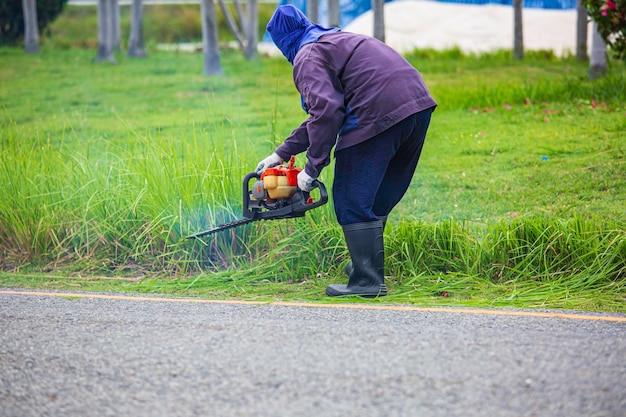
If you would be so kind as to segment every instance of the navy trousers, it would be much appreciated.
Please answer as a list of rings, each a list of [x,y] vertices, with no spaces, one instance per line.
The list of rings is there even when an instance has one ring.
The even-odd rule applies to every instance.
[[[333,187],[333,195],[335,214],[340,225],[345,225],[379,220],[380,216],[387,216],[403,197],[409,186],[419,160],[434,107],[413,115],[378,135],[359,144],[335,152],[335,171]]]

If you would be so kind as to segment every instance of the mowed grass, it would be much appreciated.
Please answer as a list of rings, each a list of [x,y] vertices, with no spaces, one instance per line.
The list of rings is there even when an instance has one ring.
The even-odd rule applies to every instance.
[[[322,295],[327,283],[346,281],[341,271],[348,254],[330,204],[311,212],[304,219],[257,223],[200,241],[184,240],[186,235],[240,216],[241,179],[304,119],[288,63],[282,59],[245,60],[235,51],[223,52],[224,77],[202,76],[202,55],[151,51],[147,59],[134,60],[118,54],[118,65],[94,64],[95,50],[45,46],[38,56],[26,56],[20,49],[0,48],[1,161],[0,166],[0,249],[3,286],[151,292],[219,298],[330,300]],[[386,232],[387,270],[390,296],[373,302],[460,305],[578,308],[625,311],[626,237],[623,218],[626,192],[626,74],[623,63],[613,62],[609,76],[594,82],[587,81],[587,65],[570,59],[558,60],[546,52],[528,53],[525,62],[513,62],[508,51],[472,57],[454,51],[418,51],[406,57],[420,70],[439,104],[412,187],[391,217]],[[330,187],[333,172],[330,166],[320,178]]]

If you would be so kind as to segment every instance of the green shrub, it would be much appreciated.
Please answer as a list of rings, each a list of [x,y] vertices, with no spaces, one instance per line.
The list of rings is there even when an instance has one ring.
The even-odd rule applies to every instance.
[[[161,43],[202,42],[202,32],[200,10],[199,4],[144,4],[144,38],[148,46]],[[67,46],[91,49],[97,49],[97,6],[77,6],[69,5],[50,28],[49,39],[54,47],[66,48]],[[259,7],[259,40],[264,35],[266,24],[272,15],[275,5],[271,3],[261,3]],[[120,21],[122,33],[121,39],[122,43],[126,42],[130,29],[130,6],[122,4],[120,8]],[[216,11],[218,23],[219,39],[223,42],[235,40],[227,26],[221,8],[217,7]]]
[[[599,32],[605,41],[610,47],[616,58],[626,61],[626,0],[585,0],[584,4],[587,9],[589,14],[596,23]]]

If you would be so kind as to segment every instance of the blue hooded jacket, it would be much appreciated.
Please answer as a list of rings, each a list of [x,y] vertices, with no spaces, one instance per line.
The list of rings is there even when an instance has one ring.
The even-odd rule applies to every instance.
[[[340,28],[326,28],[311,22],[307,18],[303,13],[294,6],[289,4],[280,6],[277,8],[267,25],[267,30],[274,42],[283,54],[292,65],[297,53],[302,46],[308,43],[316,42],[323,34],[340,31]]]

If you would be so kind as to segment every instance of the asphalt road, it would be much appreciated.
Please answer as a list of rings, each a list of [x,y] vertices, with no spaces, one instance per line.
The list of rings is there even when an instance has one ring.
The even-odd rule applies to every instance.
[[[513,315],[496,314],[492,311],[472,311],[387,308],[363,309],[281,304],[235,304],[200,302],[177,302],[130,297],[104,298],[22,294],[0,289],[0,417],[57,416],[435,416],[509,416],[626,417],[626,318],[622,316],[534,315],[513,310]]]

